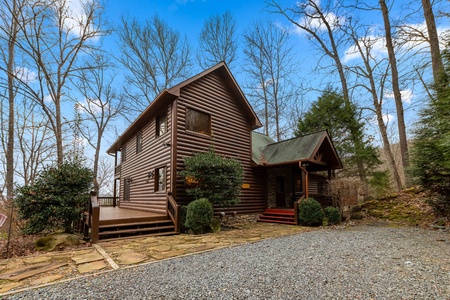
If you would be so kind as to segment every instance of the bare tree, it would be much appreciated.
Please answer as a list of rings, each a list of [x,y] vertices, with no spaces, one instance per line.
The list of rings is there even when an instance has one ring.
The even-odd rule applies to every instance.
[[[5,179],[6,195],[8,199],[13,196],[14,184],[14,133],[15,111],[15,104],[16,90],[14,81],[16,45],[19,32],[18,18],[25,6],[25,1],[19,0],[0,0],[0,40],[6,44],[6,54],[2,47],[0,47],[0,55],[6,66],[5,71],[7,79],[8,116],[7,145],[5,151],[6,168],[5,173]]]
[[[94,186],[97,191],[100,185],[98,181],[99,160],[102,141],[105,133],[111,122],[121,114],[124,107],[124,97],[116,92],[114,88],[114,76],[108,76],[108,72],[112,67],[105,56],[94,56],[91,62],[85,61],[87,68],[80,71],[76,80],[72,80],[75,86],[83,98],[82,100],[72,99],[76,102],[75,107],[81,119],[75,123],[80,134],[94,150],[93,168],[94,178]]]
[[[205,69],[222,61],[224,61],[231,69],[234,61],[237,59],[237,51],[238,43],[236,35],[236,28],[237,30],[236,22],[231,13],[228,11],[220,15],[219,14],[212,16],[205,21],[200,35],[199,42],[198,60],[201,67]]]
[[[19,164],[16,168],[16,174],[21,181],[26,185],[30,185],[34,182],[39,171],[47,164],[51,163],[55,157],[54,155],[56,150],[51,133],[51,128],[49,128],[46,119],[42,114],[39,105],[33,101],[25,99],[17,106],[16,113],[15,135],[17,139],[17,157],[16,159]]]
[[[112,159],[105,156],[100,156],[98,165],[97,178],[98,187],[99,191],[99,195],[108,196],[112,196],[113,194],[114,171],[114,163]]]
[[[422,0],[422,6],[428,32],[428,38],[430,46],[430,50],[432,63],[432,66],[434,81],[437,82],[440,80],[440,76],[443,75],[444,67],[441,57],[440,52],[439,41],[439,37],[437,31],[435,19],[431,2],[430,0]]]
[[[129,20],[123,16],[122,21],[122,26],[119,31],[121,56],[119,59],[123,66],[127,69],[128,73],[126,77],[127,83],[124,89],[130,100],[127,106],[133,113],[139,113],[152,102],[155,97],[165,89],[173,85],[179,81],[188,77],[189,73],[190,59],[190,55],[191,51],[187,39],[181,40],[180,34],[173,29],[156,15],[142,24],[136,19]]]
[[[384,67],[383,63],[384,59],[377,59],[374,55],[374,47],[382,38],[371,37],[368,33],[369,28],[358,28],[354,21],[352,25],[350,22],[345,27],[346,31],[353,43],[353,48],[355,52],[359,54],[363,62],[363,66],[359,65],[347,68],[352,72],[356,74],[358,78],[362,79],[362,82],[356,84],[355,88],[360,87],[367,91],[371,95],[372,101],[372,107],[368,109],[375,113],[378,128],[381,136],[384,153],[388,161],[390,168],[390,172],[395,183],[397,191],[401,191],[403,186],[390,143],[383,113],[383,100],[386,78],[388,75],[388,68]],[[361,37],[357,34],[362,31],[365,35]],[[379,76],[375,75],[378,71]]]
[[[299,30],[307,35],[309,39],[313,41],[320,51],[322,55],[318,60],[320,62],[325,58],[331,59],[333,73],[337,73],[340,83],[342,89],[342,93],[346,106],[350,107],[352,105],[345,70],[340,55],[340,49],[346,46],[345,39],[345,34],[340,30],[341,22],[345,22],[345,18],[339,16],[340,8],[339,3],[330,1],[322,5],[327,5],[322,7],[320,1],[308,0],[297,2],[294,7],[284,8],[275,0],[268,0],[268,9],[272,12],[280,14],[284,17]],[[362,133],[360,129],[356,128],[351,128],[351,136],[353,143],[357,161],[357,166],[360,179],[364,184],[367,184],[367,173],[364,165],[363,144],[361,138]]]
[[[48,123],[54,135],[57,152],[57,161],[60,165],[64,159],[63,136],[63,120],[61,105],[66,97],[68,80],[76,72],[86,67],[78,64],[80,56],[84,53],[99,50],[94,41],[105,32],[100,31],[100,13],[102,9],[97,0],[82,1],[82,10],[78,11],[70,6],[72,2],[64,0],[54,0],[45,2],[31,2],[19,16],[18,21],[20,36],[16,41],[16,48],[22,52],[24,56],[22,70],[28,68],[35,73],[35,80],[24,79],[22,72],[15,72],[14,76],[19,88],[18,93],[38,103],[47,118]]]
[[[298,71],[298,63],[295,62],[292,48],[289,44],[289,33],[271,23],[265,23],[258,21],[253,24],[250,30],[244,34],[246,62],[244,69],[249,75],[251,82],[251,86],[249,94],[258,106],[263,105],[264,127],[265,134],[274,136],[279,141],[285,133],[283,130],[283,122],[282,118],[290,104],[295,98],[293,76]]]
[[[384,21],[386,44],[390,64],[391,72],[391,78],[394,97],[395,102],[396,106],[397,122],[398,128],[399,140],[403,170],[406,170],[409,166],[409,161],[408,144],[407,139],[403,105],[399,83],[399,76],[397,68],[397,62],[392,35],[391,26],[389,16],[389,10],[386,4],[385,0],[380,0],[379,2]],[[408,186],[409,185],[408,180],[406,180]],[[405,176],[406,179],[406,173]]]

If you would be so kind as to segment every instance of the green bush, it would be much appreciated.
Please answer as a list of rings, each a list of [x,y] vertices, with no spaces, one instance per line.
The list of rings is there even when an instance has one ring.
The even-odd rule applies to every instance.
[[[183,205],[182,205],[180,210],[181,216],[181,231],[186,233],[187,229],[185,225],[187,212],[187,206]]]
[[[206,198],[213,204],[217,206],[229,206],[239,203],[239,197],[243,179],[243,171],[241,163],[237,159],[227,158],[215,153],[214,149],[209,149],[209,151],[204,153],[196,153],[195,156],[184,158],[185,168],[181,173],[185,180],[187,194],[191,196],[195,199]]]
[[[299,205],[299,221],[301,225],[312,226],[320,226],[322,223],[324,217],[324,213],[320,204],[313,198],[305,198]]]
[[[190,203],[187,207],[185,226],[189,229],[195,234],[201,234],[209,231],[211,222],[213,217],[213,208],[210,202],[207,199],[203,198],[194,201]]]
[[[340,210],[336,208],[331,206],[329,206],[324,209],[324,218],[327,218],[329,224],[339,224],[341,221],[341,215],[339,211]]]
[[[18,210],[19,218],[26,221],[22,229],[24,233],[31,234],[47,231],[52,232],[63,229],[67,232],[72,232],[72,223],[79,220],[87,202],[87,197],[92,187],[93,179],[93,174],[91,170],[82,166],[80,162],[75,160],[66,162],[59,166],[48,166],[39,173],[36,180],[33,185],[20,187],[16,191],[16,203]]]

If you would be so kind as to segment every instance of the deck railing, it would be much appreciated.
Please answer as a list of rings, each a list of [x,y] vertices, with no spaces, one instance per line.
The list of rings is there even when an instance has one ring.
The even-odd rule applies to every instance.
[[[88,213],[87,219],[86,219],[85,223],[84,234],[86,238],[89,237],[89,229],[90,231],[90,239],[93,243],[99,239],[99,225],[100,209],[100,205],[99,207],[97,196],[95,192],[91,192],[89,200]]]
[[[114,206],[114,197],[111,197],[107,196],[105,197],[97,197],[98,205],[101,206]],[[118,200],[118,197],[116,197],[116,200]]]
[[[175,228],[175,232],[179,233],[181,230],[181,205],[178,205],[170,192],[167,196],[168,202],[168,209],[167,207],[168,214],[174,224]]]

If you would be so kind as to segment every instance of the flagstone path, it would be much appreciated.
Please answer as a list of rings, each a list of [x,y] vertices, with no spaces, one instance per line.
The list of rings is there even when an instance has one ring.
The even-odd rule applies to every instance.
[[[4,260],[0,260],[0,296],[8,292],[68,280],[73,278],[126,267],[132,265],[147,263],[179,256],[187,255],[246,243],[250,243],[265,239],[299,233],[314,230],[312,228],[288,225],[264,223],[240,224],[236,229],[201,235],[191,235],[183,234],[170,236],[146,237],[141,237],[96,243],[93,247],[85,248],[79,250],[38,253],[31,256]],[[20,272],[21,276],[13,276]]]

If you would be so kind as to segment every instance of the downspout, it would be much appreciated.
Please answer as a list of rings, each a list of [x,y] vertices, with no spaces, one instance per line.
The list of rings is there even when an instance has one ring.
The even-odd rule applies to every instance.
[[[117,202],[116,198],[117,194],[116,192],[117,188],[116,177],[117,157],[117,151],[112,155],[109,153],[108,153],[110,156],[114,156],[115,164],[114,162],[113,180],[113,207],[115,207],[117,206]]]
[[[302,185],[304,185],[304,191],[305,198],[309,198],[309,185],[308,172],[305,167],[302,166],[302,162],[300,160],[299,165],[299,167],[304,175],[304,181],[303,180],[303,175],[302,177]],[[303,183],[304,182],[304,184]]]

